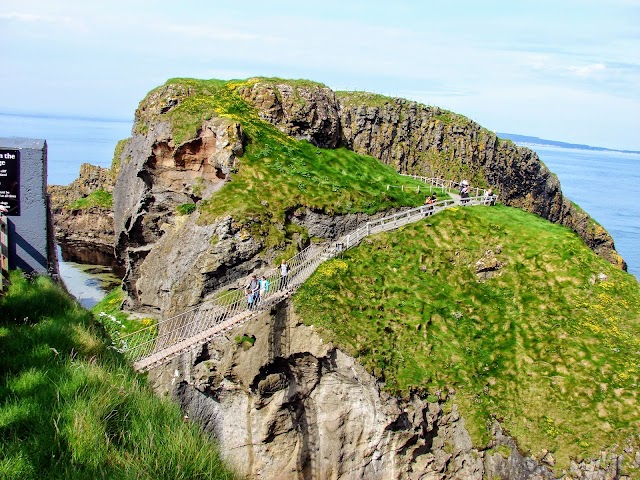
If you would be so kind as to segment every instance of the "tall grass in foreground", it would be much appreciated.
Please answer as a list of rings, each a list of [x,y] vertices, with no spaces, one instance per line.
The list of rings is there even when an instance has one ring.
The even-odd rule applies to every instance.
[[[98,478],[121,479],[230,479],[235,477],[222,463],[216,447],[197,426],[183,422],[179,408],[167,400],[157,398],[116,352],[112,351],[91,315],[48,279],[40,276],[30,280],[13,271],[9,291],[0,302],[0,479],[85,479]]]
[[[524,452],[538,456],[544,448],[553,452],[559,469],[568,467],[570,459],[598,458],[602,449],[619,453],[629,446],[634,452],[640,447],[640,407],[638,396],[640,376],[640,287],[636,279],[596,256],[572,231],[516,209],[498,206],[450,209],[424,221],[366,239],[362,245],[321,266],[294,296],[295,307],[305,322],[321,327],[324,336],[358,358],[368,369],[386,382],[386,388],[401,395],[414,390],[442,398],[452,389],[477,447],[487,446],[491,422],[498,421]],[[492,257],[502,264],[493,277],[483,279],[475,273],[479,261],[491,262]],[[634,459],[628,458],[625,464],[631,469]]]

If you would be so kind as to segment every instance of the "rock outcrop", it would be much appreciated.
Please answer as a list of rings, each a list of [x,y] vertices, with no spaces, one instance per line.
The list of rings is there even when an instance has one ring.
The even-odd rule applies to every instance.
[[[210,226],[194,233],[179,222],[176,207],[186,204],[193,204],[222,186],[233,168],[237,159],[243,152],[243,134],[241,125],[226,118],[215,117],[203,122],[195,138],[176,144],[170,124],[165,121],[151,122],[150,118],[175,107],[189,94],[188,90],[171,85],[153,92],[138,109],[133,127],[134,135],[125,145],[121,154],[121,164],[114,195],[114,209],[116,229],[115,250],[127,269],[123,282],[129,296],[129,307],[157,310],[168,305],[155,301],[145,305],[145,295],[162,296],[165,288],[147,290],[135,283],[141,278],[143,282],[158,275],[173,285],[176,281],[188,281],[195,265],[188,260],[198,258],[198,253],[207,247],[216,231],[228,224]],[[150,262],[154,265],[149,277],[141,274],[146,270],[141,265],[165,233],[173,232],[151,256],[163,255],[161,264]],[[245,239],[237,236],[227,239],[231,250],[245,250],[239,246]],[[176,270],[184,272],[187,277],[178,277]],[[199,252],[182,253],[194,247]],[[245,258],[241,255],[230,259],[241,261]],[[199,229],[192,221],[188,226]],[[250,247],[250,251],[255,254],[257,249]],[[201,291],[194,294],[199,298]],[[174,253],[165,255],[171,249]]]
[[[177,215],[179,207],[207,198],[227,181],[243,154],[247,139],[241,124],[227,116],[212,114],[202,121],[194,135],[180,140],[165,115],[194,95],[193,87],[187,82],[168,84],[150,93],[137,110],[131,138],[124,145],[119,155],[120,169],[114,193],[115,250],[127,270],[123,284],[128,293],[128,307],[158,312],[173,312],[194,305],[216,288],[240,278],[253,269],[264,267],[273,259],[259,238],[254,238],[233,218],[218,219],[214,225],[200,225],[197,211],[188,220]],[[375,156],[401,172],[424,175],[468,178],[477,185],[495,187],[505,204],[522,208],[568,226],[580,234],[591,248],[610,261],[624,268],[624,262],[615,251],[611,236],[563,197],[557,178],[548,171],[534,152],[499,139],[492,133],[465,118],[435,107],[428,107],[409,101],[363,94],[336,94],[328,88],[317,84],[302,85],[255,80],[240,84],[236,93],[256,108],[259,115],[290,135],[329,149],[343,145],[359,153]],[[335,219],[316,220],[324,215],[307,209],[302,215],[323,228],[327,235],[311,234],[328,238],[340,222]],[[298,212],[286,220],[299,224]]]
[[[178,207],[207,198],[227,181],[243,154],[247,140],[242,125],[229,117],[213,114],[202,121],[195,135],[179,140],[165,115],[194,95],[193,87],[186,83],[169,83],[150,93],[137,110],[132,133],[119,155],[120,170],[114,192],[115,250],[127,270],[123,284],[128,293],[128,307],[157,312],[174,312],[198,303],[217,287],[240,278],[253,269],[265,267],[272,259],[259,238],[254,238],[232,218],[218,219],[214,225],[199,225],[198,211],[187,219],[178,216]],[[578,233],[593,250],[621,268],[625,267],[608,233],[563,197],[558,181],[532,151],[498,139],[494,134],[463,117],[440,109],[408,101],[365,94],[335,93],[328,88],[317,84],[302,85],[255,80],[239,85],[236,93],[257,109],[259,115],[287,134],[326,148],[345,146],[359,153],[371,155],[393,166],[400,172],[424,175],[468,178],[477,185],[494,187],[505,204],[522,208],[569,227]],[[311,235],[329,238],[340,222],[307,209],[301,216],[322,227],[324,235],[310,230]],[[299,224],[300,211],[286,220]]]
[[[55,237],[58,242],[66,246],[78,249],[94,250],[100,253],[113,257],[114,229],[113,210],[109,207],[94,206],[87,208],[73,208],[73,204],[99,190],[103,190],[109,194],[113,191],[115,180],[108,169],[95,166],[86,163],[81,166],[78,179],[67,186],[52,185],[48,187],[54,222]],[[102,263],[98,261],[94,263]]]
[[[217,438],[226,457],[243,473],[253,478],[417,479],[552,478],[553,458],[529,458],[518,452],[514,442],[495,425],[493,441],[485,451],[474,448],[455,404],[455,392],[442,392],[438,398],[393,398],[353,359],[320,338],[312,328],[301,324],[286,301],[268,313],[189,354],[184,354],[150,373],[149,379],[160,394],[171,393],[183,406],[188,416]],[[225,185],[242,157],[248,140],[242,126],[232,115],[213,114],[204,117],[194,133],[182,139],[163,115],[185,102],[193,93],[187,83],[166,85],[149,94],[137,111],[131,138],[123,145],[114,196],[115,248],[127,268],[124,283],[130,308],[169,315],[195,305],[217,289],[271,265],[274,255],[246,226],[229,215],[211,222],[201,222],[199,210],[182,216],[178,207],[195,204]],[[404,100],[335,93],[323,86],[301,86],[257,81],[240,85],[237,93],[256,108],[261,117],[293,137],[306,139],[318,146],[332,148],[344,145],[359,153],[375,156],[403,173],[466,178],[478,185],[496,188],[501,200],[572,228],[600,255],[623,268],[610,236],[563,197],[558,181],[531,151],[502,140],[464,117]],[[287,212],[286,222],[303,226],[312,236],[333,239],[370,218],[363,215],[333,216],[307,208]],[[478,279],[489,278],[501,265],[491,251],[476,262]],[[595,472],[593,478],[604,478],[612,472],[598,465],[576,464],[575,472]]]

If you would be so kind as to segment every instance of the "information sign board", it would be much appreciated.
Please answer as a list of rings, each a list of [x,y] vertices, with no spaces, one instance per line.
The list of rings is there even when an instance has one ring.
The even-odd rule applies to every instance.
[[[20,150],[14,149],[0,149],[0,208],[6,216],[20,216]]]

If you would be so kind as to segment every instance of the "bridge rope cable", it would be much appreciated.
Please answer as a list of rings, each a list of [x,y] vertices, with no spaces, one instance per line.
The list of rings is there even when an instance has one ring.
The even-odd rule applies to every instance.
[[[183,312],[131,333],[120,337],[115,348],[124,353],[138,371],[146,371],[204,343],[232,328],[256,316],[261,312],[293,294],[323,262],[339,255],[345,250],[357,246],[366,236],[395,229],[458,205],[487,205],[495,203],[496,195],[488,197],[484,193],[464,199],[444,200],[388,215],[366,223],[335,241],[320,245],[310,245],[288,260],[288,273],[283,277],[277,269],[266,278],[269,286],[267,290],[262,292],[258,299],[249,297],[244,291],[225,287],[214,293],[213,297]],[[447,190],[454,189],[458,184],[454,182],[436,178],[410,176],[416,179]],[[476,189],[477,194],[482,189]]]

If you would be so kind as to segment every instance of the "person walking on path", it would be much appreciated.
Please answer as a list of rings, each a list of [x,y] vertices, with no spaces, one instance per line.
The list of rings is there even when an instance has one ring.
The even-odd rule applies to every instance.
[[[425,201],[425,205],[427,205],[426,211],[428,216],[433,210],[433,205],[436,201],[437,199],[435,191],[433,194],[428,196]]]
[[[282,290],[286,288],[287,281],[288,279],[289,267],[287,263],[284,259],[282,259],[280,267],[280,284],[279,289]]]
[[[461,204],[465,206],[468,201],[470,189],[469,182],[466,180],[462,180],[460,187]]]
[[[483,197],[483,203],[486,205],[494,205],[495,203],[495,198],[491,188],[490,188],[484,192]]]

